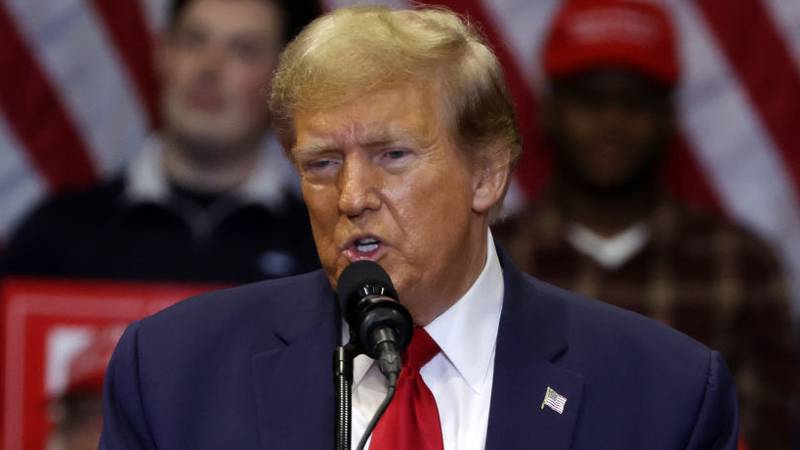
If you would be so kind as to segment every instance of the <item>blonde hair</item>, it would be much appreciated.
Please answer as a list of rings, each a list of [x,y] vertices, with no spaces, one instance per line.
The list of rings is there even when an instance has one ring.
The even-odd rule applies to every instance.
[[[273,123],[285,148],[290,151],[295,141],[293,118],[296,111],[317,111],[351,102],[363,95],[407,84],[422,85],[436,83],[443,94],[442,111],[447,114],[457,143],[479,157],[486,151],[507,151],[509,170],[514,166],[521,152],[521,141],[516,126],[515,112],[498,60],[481,35],[474,27],[454,13],[444,9],[422,8],[411,10],[394,10],[384,7],[350,7],[336,10],[315,20],[294,39],[283,52],[272,86],[270,101]]]

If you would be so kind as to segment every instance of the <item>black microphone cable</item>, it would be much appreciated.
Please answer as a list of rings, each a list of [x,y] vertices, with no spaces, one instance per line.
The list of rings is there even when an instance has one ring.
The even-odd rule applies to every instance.
[[[397,293],[389,276],[377,263],[370,261],[358,261],[349,265],[340,275],[337,285],[337,294],[345,320],[349,324],[351,342],[355,350],[355,354],[364,353],[373,358],[388,382],[386,396],[373,416],[359,442],[356,450],[362,450],[378,422],[387,409],[395,394],[402,366],[401,355],[410,341],[413,333],[413,321],[407,310],[399,303]]]
[[[391,402],[396,392],[397,376],[393,373],[387,377],[388,382],[387,393],[384,399],[370,421],[361,438],[357,447],[357,450],[363,450],[366,443],[380,419],[383,415]]]

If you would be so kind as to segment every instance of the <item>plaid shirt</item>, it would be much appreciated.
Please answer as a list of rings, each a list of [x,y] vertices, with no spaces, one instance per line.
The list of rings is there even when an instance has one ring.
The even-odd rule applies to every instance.
[[[689,210],[666,201],[656,208],[646,222],[650,235],[643,247],[617,268],[608,270],[567,242],[565,221],[551,201],[546,201],[494,227],[494,234],[522,270],[553,284],[651,317],[669,325],[720,351],[725,357],[735,377],[740,401],[742,436],[754,450],[790,449],[797,370],[794,360],[792,324],[780,268],[771,250],[747,231],[717,216]]]

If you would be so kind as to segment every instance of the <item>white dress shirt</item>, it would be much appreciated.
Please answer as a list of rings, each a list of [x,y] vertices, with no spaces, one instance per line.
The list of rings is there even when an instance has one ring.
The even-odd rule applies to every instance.
[[[266,208],[273,211],[280,211],[283,206],[287,193],[300,196],[299,179],[291,164],[283,154],[283,150],[274,132],[268,132],[263,139],[261,151],[252,171],[242,185],[235,190],[236,198],[245,203],[261,204]],[[162,162],[165,143],[158,134],[153,134],[147,140],[125,169],[126,188],[124,194],[127,200],[136,203],[145,201],[165,205],[169,196],[169,181]]]
[[[419,370],[423,379],[435,398],[441,422],[444,450],[482,450],[485,446],[494,369],[495,347],[504,291],[503,275],[492,237],[489,232],[487,246],[487,258],[481,273],[467,292],[452,306],[424,328],[442,351]],[[373,360],[365,355],[359,355],[354,362],[352,437],[352,448],[355,449],[367,426],[386,394],[386,381]],[[345,340],[349,333],[345,326],[344,332]]]

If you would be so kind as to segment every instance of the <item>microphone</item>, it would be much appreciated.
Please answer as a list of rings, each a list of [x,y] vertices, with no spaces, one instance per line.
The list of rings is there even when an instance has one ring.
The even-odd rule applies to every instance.
[[[380,371],[389,379],[391,386],[395,383],[402,367],[401,355],[410,341],[413,331],[413,322],[407,309],[399,303],[397,293],[390,278],[380,265],[371,261],[362,260],[353,263],[346,267],[338,279],[337,294],[344,317],[350,328],[351,341],[355,346],[357,352],[366,354],[378,362]]]

